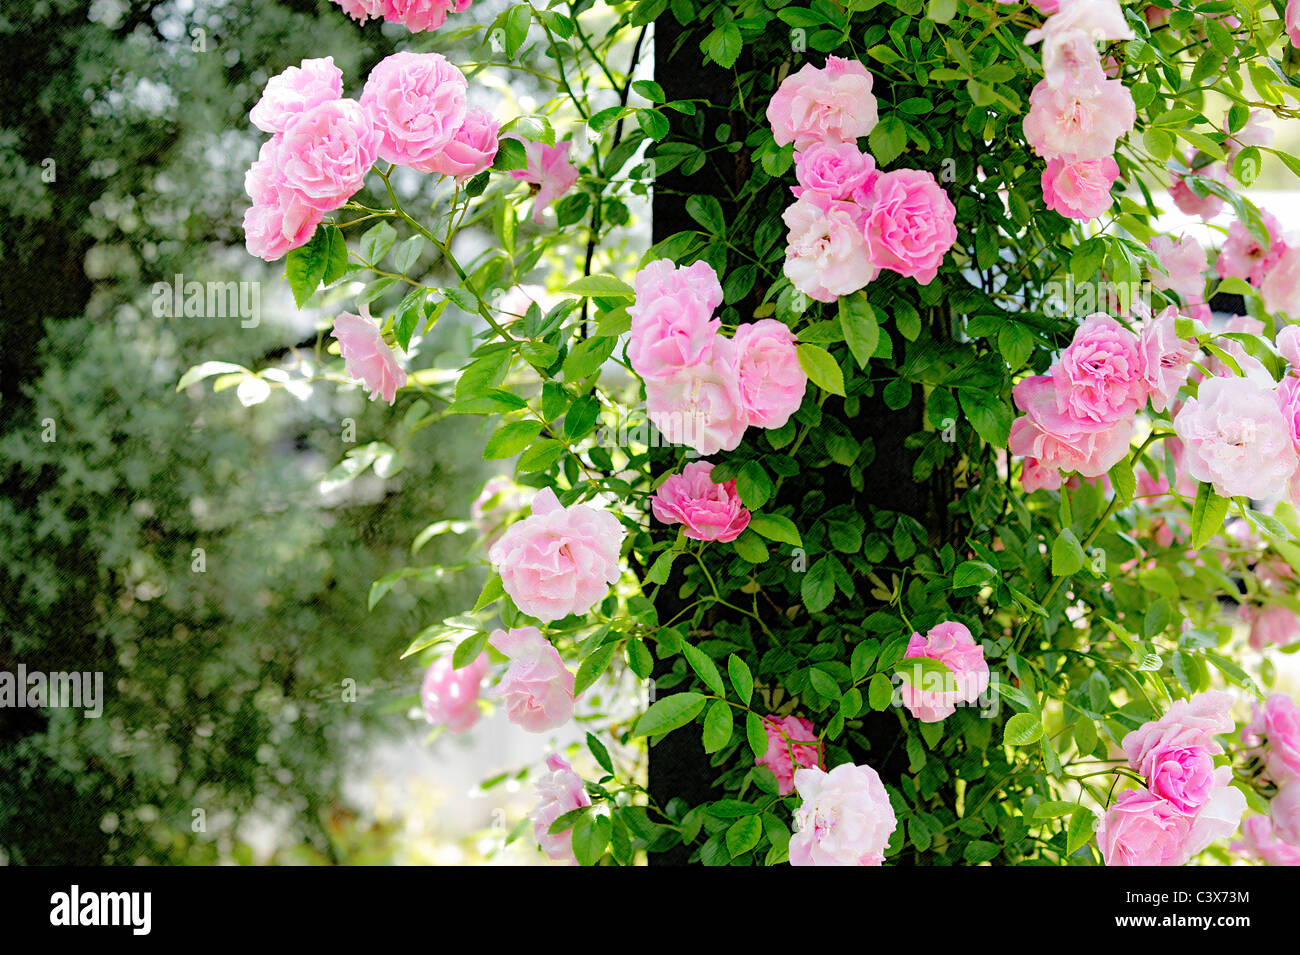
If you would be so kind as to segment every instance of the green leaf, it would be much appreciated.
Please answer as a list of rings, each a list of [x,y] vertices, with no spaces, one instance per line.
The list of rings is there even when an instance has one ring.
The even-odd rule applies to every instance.
[[[599,765],[608,773],[613,774],[614,772],[612,761],[607,748],[596,736],[589,732],[586,735],[586,741],[589,749]]]
[[[888,675],[878,672],[872,676],[868,686],[868,703],[872,710],[882,711],[888,708],[893,698],[894,686]]]
[[[989,861],[1001,853],[1001,847],[995,843],[984,840],[976,840],[967,844],[963,852],[963,859],[969,864],[975,865]]]
[[[484,631],[478,631],[461,641],[456,647],[453,653],[452,662],[454,669],[462,669],[476,660],[486,647],[489,635]]]
[[[798,547],[802,547],[802,541],[798,530],[790,519],[780,515],[760,513],[751,514],[749,529],[768,539]]]
[[[733,67],[742,47],[742,37],[739,29],[733,22],[728,22],[709,33],[700,44],[700,49],[720,66],[727,69]]]
[[[753,687],[753,677],[749,667],[742,659],[733,653],[728,657],[728,674],[733,687],[741,702],[748,706],[752,697]]]
[[[997,579],[1000,575],[998,569],[985,562],[972,560],[963,562],[954,571],[952,581],[954,589],[972,586],[978,586]]]
[[[874,310],[867,300],[865,292],[860,291],[848,296],[840,297],[838,304],[838,316],[845,340],[859,367],[865,369],[879,345],[880,335],[878,320]]]
[[[659,736],[692,722],[704,708],[707,698],[702,693],[686,690],[658,700],[649,706],[644,714],[637,720],[633,736]]]
[[[1029,745],[1039,740],[1043,734],[1043,728],[1039,717],[1028,713],[1019,713],[1012,716],[1007,722],[1004,733],[1004,741],[1010,745],[1019,746]]]
[[[731,705],[723,700],[717,700],[710,706],[705,718],[703,733],[703,746],[706,753],[715,753],[725,747],[731,740],[733,733],[733,715]]]
[[[762,834],[762,821],[756,814],[738,819],[728,828],[726,836],[726,843],[728,851],[733,859],[740,855],[751,850],[757,845]]]
[[[476,612],[486,607],[501,597],[505,593],[502,579],[499,574],[493,573],[486,582],[471,612]]]
[[[566,381],[571,383],[583,380],[597,373],[612,353],[617,343],[617,339],[610,337],[595,337],[582,340],[567,355],[563,364],[563,370]]]
[[[844,382],[842,371],[831,355],[824,349],[816,345],[801,342],[796,348],[799,365],[812,381],[825,391],[838,396],[845,396]]]
[[[1126,455],[1112,467],[1108,474],[1122,506],[1126,505],[1132,501],[1136,488],[1136,478],[1130,458]]]
[[[575,698],[588,688],[604,673],[612,659],[617,646],[617,640],[610,640],[592,651],[580,664],[574,683],[574,694]]]
[[[1199,486],[1192,510],[1191,547],[1193,551],[1200,550],[1219,532],[1223,525],[1231,503],[1230,499],[1219,495],[1210,484],[1203,483]]]
[[[378,264],[392,247],[398,238],[396,230],[387,223],[381,222],[369,229],[362,237],[360,241],[360,255],[363,261],[372,265]]]
[[[585,297],[598,296],[602,298],[618,298],[635,299],[635,290],[617,277],[606,275],[589,275],[576,280],[564,288],[562,292]]]
[[[834,597],[835,587],[832,561],[827,557],[823,556],[815,562],[803,577],[800,588],[802,600],[806,608],[812,613],[818,613],[826,608]]]
[[[525,3],[520,3],[511,8],[506,17],[506,54],[509,59],[515,59],[517,52],[525,41],[531,21],[532,13],[530,6]]]
[[[760,509],[768,500],[773,489],[773,483],[767,472],[757,460],[750,460],[745,463],[736,477],[736,488],[745,507],[752,511]]]
[[[689,197],[686,202],[686,210],[691,217],[704,228],[707,233],[717,237],[724,237],[726,233],[725,219],[718,199],[709,195],[696,194]]]
[[[769,742],[763,719],[751,710],[746,712],[746,738],[751,751],[756,759],[763,757],[766,753]]]
[[[967,387],[958,388],[958,398],[961,406],[976,432],[985,442],[995,447],[1006,447],[1012,419],[1011,411],[1005,402],[995,395],[982,389]]]
[[[488,440],[483,453],[483,460],[492,460],[508,458],[522,451],[537,438],[543,427],[540,422],[532,420],[506,422]]]
[[[697,647],[687,642],[683,642],[682,651],[688,662],[712,693],[718,696],[724,696],[726,691],[722,678],[713,660],[705,653]]]
[[[341,230],[334,226],[321,225],[308,243],[288,252],[285,259],[285,274],[298,309],[302,308],[328,276],[332,280],[342,275],[347,263],[346,241]]]
[[[575,856],[580,865],[593,866],[597,864],[608,846],[612,832],[612,823],[609,816],[592,812],[586,812],[579,817],[573,827],[572,845]]]
[[[1063,528],[1053,542],[1052,549],[1052,575],[1057,576],[1066,576],[1078,572],[1085,565],[1085,554],[1080,543],[1074,533],[1068,528]]]
[[[1072,854],[1092,839],[1097,825],[1097,816],[1090,810],[1083,807],[1077,807],[1070,819],[1067,832],[1067,855]]]

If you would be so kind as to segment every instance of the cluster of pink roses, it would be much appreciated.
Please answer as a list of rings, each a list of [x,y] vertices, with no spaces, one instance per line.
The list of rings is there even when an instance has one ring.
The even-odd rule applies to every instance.
[[[1268,819],[1272,836],[1294,849],[1300,849],[1300,708],[1288,695],[1277,693],[1268,697],[1263,707],[1255,703],[1253,721],[1243,729],[1242,740],[1252,761],[1251,766],[1258,782],[1270,792]]]
[[[1236,277],[1247,281],[1259,294],[1266,309],[1272,313],[1282,312],[1300,318],[1300,245],[1293,236],[1284,235],[1280,223],[1270,212],[1262,210],[1261,217],[1268,236],[1267,244],[1262,243],[1238,220],[1231,223],[1227,237],[1220,250],[1215,269],[1220,277]]]
[[[908,168],[880,174],[873,157],[857,148],[857,139],[870,133],[879,121],[871,74],[858,62],[829,56],[824,69],[808,64],[785,79],[771,99],[766,114],[778,145],[794,144],[797,185],[792,190],[797,200],[782,214],[789,231],[784,272],[797,289],[817,301],[830,302],[865,287],[885,268],[928,285],[956,238],[954,206],[930,173]]]
[[[735,540],[749,524],[751,513],[741,504],[734,479],[716,484],[710,477],[714,465],[709,462],[699,461],[686,464],[681,473],[669,476],[656,491],[651,502],[652,514],[665,524],[683,524],[686,538],[703,541],[715,540],[725,543]]]
[[[1100,216],[1111,204],[1110,190],[1120,171],[1113,157],[1117,141],[1131,130],[1137,117],[1132,97],[1121,81],[1108,76],[1096,47],[1097,40],[1126,40],[1135,38],[1116,0],[1062,0],[1039,29],[1028,32],[1025,41],[1031,45],[1042,41],[1042,59],[1045,76],[1030,93],[1030,109],[1023,123],[1024,134],[1035,152],[1048,162],[1041,181],[1046,205],[1063,215],[1085,221]]]
[[[1101,477],[1127,453],[1136,426],[1135,414],[1149,402],[1158,412],[1170,405],[1187,376],[1188,366],[1197,351],[1195,344],[1179,337],[1175,329],[1177,310],[1172,306],[1144,321],[1140,335],[1135,335],[1106,314],[1090,314],[1076,330],[1073,340],[1046,375],[1026,377],[1013,388],[1014,402],[1024,414],[1012,423],[1008,448],[1025,459],[1021,482],[1027,491],[1060,488],[1062,473],[1076,472],[1086,478]]]
[[[724,296],[714,269],[702,260],[682,269],[662,258],[639,270],[634,280],[635,302],[628,310],[632,320],[627,355],[633,369],[646,381],[647,416],[669,442],[685,445],[704,455],[737,447],[747,427],[780,428],[803,401],[808,379],[798,362],[794,335],[786,325],[771,318],[740,325],[731,340],[720,334],[721,321],[712,315]]]
[[[933,690],[908,682],[904,683],[901,693],[902,702],[914,718],[927,723],[939,722],[955,712],[958,703],[973,703],[989,688],[990,672],[984,656],[984,648],[976,642],[969,629],[960,622],[941,622],[924,635],[912,633],[904,658],[927,658],[939,660],[950,670],[956,683],[956,689]]]
[[[258,128],[273,134],[244,178],[252,204],[243,219],[249,253],[271,262],[308,241],[325,213],[339,208],[361,188],[368,172],[378,158],[426,172],[465,178],[487,168],[496,154],[498,124],[484,109],[468,107],[465,75],[439,54],[401,52],[385,58],[372,70],[359,101],[342,97],[342,75],[330,57],[306,60],[271,79],[249,117]]]
[[[449,12],[464,12],[471,4],[471,0],[334,0],[348,15],[363,24],[370,18],[380,19],[401,24],[414,33],[434,30],[442,26]]]
[[[789,843],[790,865],[798,866],[880,866],[891,835],[897,827],[897,819],[879,775],[871,766],[844,763],[827,772],[817,767],[800,768],[794,772],[793,784],[803,802],[794,814],[794,832]]]
[[[1121,743],[1130,766],[1146,780],[1147,789],[1126,791],[1110,806],[1097,831],[1098,841],[1106,865],[1182,865],[1211,844],[1236,832],[1246,807],[1245,794],[1231,785],[1232,767],[1215,765],[1214,758],[1224,752],[1213,736],[1231,731],[1236,725],[1230,713],[1233,698],[1227,693],[1212,691],[1174,702],[1164,716],[1126,735]]]

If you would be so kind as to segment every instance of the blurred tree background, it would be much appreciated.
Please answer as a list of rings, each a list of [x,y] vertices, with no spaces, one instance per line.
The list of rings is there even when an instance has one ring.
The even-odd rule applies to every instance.
[[[246,120],[268,77],[306,57],[331,54],[345,73],[345,95],[356,95],[368,68],[393,50],[399,33],[353,23],[327,0],[5,1],[0,3],[0,174],[8,187],[0,215],[0,329],[0,670],[103,671],[105,701],[100,720],[70,709],[0,709],[0,860],[23,864],[248,861],[240,824],[252,817],[271,822],[286,861],[349,861],[340,825],[353,812],[340,795],[350,754],[363,742],[408,726],[420,673],[397,657],[416,631],[473,601],[479,583],[470,575],[394,591],[373,613],[366,610],[370,581],[405,563],[410,540],[433,520],[464,517],[483,478],[476,427],[453,419],[419,431],[406,449],[422,468],[367,475],[326,496],[318,482],[350,450],[374,441],[404,444],[403,412],[329,385],[297,398],[278,388],[254,409],[204,383],[176,390],[187,368],[215,357],[257,370],[323,349],[333,313],[296,312],[277,263],[266,266],[242,250],[243,175],[263,138]],[[179,274],[188,282],[260,282],[260,324],[235,317],[158,317],[152,287]],[[468,327],[445,319],[416,365],[470,348]],[[434,540],[421,555],[457,546]],[[348,443],[346,418],[355,420],[355,444]]]

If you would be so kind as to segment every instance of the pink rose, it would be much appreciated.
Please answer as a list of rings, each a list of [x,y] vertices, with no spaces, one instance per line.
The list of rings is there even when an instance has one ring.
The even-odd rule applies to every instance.
[[[1284,842],[1292,846],[1300,846],[1300,779],[1293,777],[1284,783],[1269,801],[1270,821],[1274,834]]]
[[[638,303],[651,301],[652,299],[684,293],[700,303],[709,312],[713,311],[723,302],[723,292],[715,270],[706,262],[701,260],[684,267],[678,267],[668,258],[651,261],[638,271],[633,280],[635,296]],[[631,306],[629,310],[630,314],[637,306]]]
[[[324,102],[302,112],[292,119],[282,135],[279,155],[285,183],[300,195],[305,203],[320,211],[330,211],[341,206],[362,187],[366,175],[375,162],[380,138],[365,110],[353,99],[338,99]]]
[[[533,186],[534,198],[531,217],[535,224],[541,225],[543,221],[542,214],[549,204],[566,193],[576,184],[580,173],[568,157],[571,141],[566,140],[553,147],[537,141],[525,142],[526,169],[520,170],[510,170],[511,177]]]
[[[1045,159],[1068,158],[1075,160],[1100,159],[1114,154],[1116,141],[1132,128],[1135,121],[1135,110],[1131,95],[1121,81],[1106,78],[1099,71],[1085,81],[1056,87],[1045,80],[1036,85],[1030,95],[1030,109],[1023,122],[1024,134],[1036,153]]]
[[[1261,245],[1239,219],[1232,222],[1216,263],[1215,268],[1220,277],[1233,276],[1246,279],[1254,286],[1260,286],[1268,272],[1277,264],[1286,249],[1286,244],[1281,237],[1281,228],[1276,218],[1266,211],[1261,211],[1261,217],[1266,227],[1270,240],[1267,248]]]
[[[1111,156],[1098,159],[1069,162],[1056,158],[1049,160],[1040,180],[1046,206],[1064,216],[1086,221],[1099,217],[1109,209],[1113,202],[1110,190],[1119,173],[1119,166]]]
[[[1072,0],[1050,15],[1041,28],[1029,31],[1025,37],[1025,44],[1032,45],[1043,40],[1043,68],[1049,76],[1061,75],[1061,60],[1080,51],[1091,51],[1096,59],[1096,42],[1103,40],[1131,40],[1135,37],[1117,0]]]
[[[824,762],[820,744],[813,725],[809,720],[791,715],[781,718],[770,716],[762,717],[768,743],[764,756],[755,759],[755,766],[763,766],[771,770],[777,779],[779,796],[788,796],[794,791],[794,774],[798,768],[824,769]]]
[[[1176,207],[1186,215],[1194,215],[1207,221],[1218,215],[1223,205],[1223,199],[1212,193],[1207,193],[1204,198],[1199,197],[1191,188],[1185,179],[1187,174],[1171,171],[1171,182],[1169,193]],[[1213,164],[1194,170],[1195,175],[1216,181],[1222,184],[1226,179],[1226,170],[1221,164]],[[1183,164],[1189,168],[1193,157],[1189,153]]]
[[[1207,801],[1197,810],[1183,848],[1186,860],[1196,856],[1210,845],[1228,838],[1237,831],[1247,807],[1245,795],[1237,788],[1231,785],[1232,771],[1231,766],[1220,766],[1215,771],[1214,786]]]
[[[901,689],[901,701],[915,719],[928,723],[938,722],[955,712],[957,703],[972,703],[989,688],[990,675],[982,646],[977,643],[966,626],[958,622],[943,622],[930,629],[925,636],[913,632],[904,659],[921,657],[935,659],[946,665],[955,678],[955,689],[928,690],[905,681]]]
[[[858,149],[855,143],[818,142],[795,154],[795,168],[799,186],[792,190],[796,198],[812,193],[824,200],[850,200],[858,190],[870,191],[878,174],[874,158]]]
[[[568,722],[574,711],[574,674],[565,667],[557,650],[534,626],[508,630],[496,630],[490,635],[489,644],[510,658],[509,666],[493,692],[501,698],[509,721],[531,732],[544,732],[558,728]]]
[[[1021,479],[1033,481],[1033,487],[1026,486],[1026,490],[1042,487],[1059,488],[1059,475],[1054,482],[1044,468],[1066,473],[1076,472],[1084,477],[1101,477],[1128,453],[1135,425],[1132,418],[1125,418],[1096,431],[1090,422],[1085,429],[1069,415],[1061,412],[1057,386],[1050,376],[1030,376],[1013,387],[1014,402],[1026,414],[1012,422],[1007,448],[1014,454],[1026,458],[1031,471]]]
[[[1281,841],[1274,834],[1272,825],[1268,816],[1255,815],[1246,820],[1242,825],[1242,839],[1231,844],[1230,849],[1259,859],[1267,864],[1277,866],[1300,866],[1300,848]]]
[[[696,365],[709,365],[721,322],[713,316],[712,295],[697,266],[703,266],[717,285],[716,276],[706,262],[692,265],[697,282],[680,281],[667,288],[651,278],[640,282],[635,302],[627,309],[632,320],[627,353],[632,368],[645,380],[665,380]],[[657,263],[651,263],[656,275],[662,270]]]
[[[1147,791],[1130,790],[1121,794],[1106,812],[1097,830],[1098,844],[1107,866],[1168,866],[1181,865],[1186,861],[1184,847],[1191,829],[1191,818],[1177,809],[1173,804]]]
[[[1286,646],[1300,638],[1300,617],[1293,611],[1282,605],[1268,605],[1251,615],[1249,641],[1252,648],[1262,652],[1268,645]]]
[[[258,158],[245,174],[245,188],[254,204],[245,212],[244,223],[247,249],[252,254],[269,261],[275,261],[291,250],[307,243],[323,218],[323,213],[309,205],[286,183],[281,169],[279,156],[280,144],[277,137],[263,144]]]
[[[795,144],[795,149],[802,150],[816,143],[853,142],[871,132],[878,122],[877,102],[872,92],[873,78],[860,62],[829,56],[823,70],[806,63],[798,72],[786,77],[770,100],[766,112],[777,145]]]
[[[1259,287],[1260,293],[1266,310],[1272,313],[1284,313],[1289,316],[1300,317],[1300,247],[1285,249],[1264,276]]]
[[[1278,407],[1272,390],[1259,382],[1248,378],[1214,377],[1201,382],[1197,398],[1189,398],[1174,418],[1174,429],[1185,448],[1188,473],[1197,480],[1212,483],[1219,494],[1229,497],[1241,495],[1256,498],[1267,498],[1285,485],[1300,464],[1292,439],[1291,430]]]
[[[1202,300],[1205,287],[1206,252],[1194,238],[1186,235],[1176,241],[1166,236],[1157,236],[1148,245],[1155,253],[1161,269],[1151,269],[1151,282],[1155,288],[1175,291],[1188,304]]]
[[[888,269],[916,279],[923,286],[933,280],[944,257],[956,240],[955,208],[944,191],[929,172],[904,169],[883,174],[876,180],[873,203],[863,219],[863,231],[874,266],[878,269]]]
[[[503,587],[521,611],[546,623],[573,614],[585,614],[608,593],[609,587],[618,579],[620,550],[626,531],[611,513],[585,505],[561,506],[553,490],[543,487],[533,499],[531,516],[513,524],[489,551],[489,560],[501,576]]]
[[[734,341],[721,336],[714,336],[709,362],[691,366],[667,378],[646,380],[646,410],[649,419],[669,443],[684,445],[703,455],[714,454],[721,450],[732,450],[738,446],[749,423],[741,400],[737,378],[737,359]]]
[[[1122,746],[1131,767],[1145,777],[1149,789],[1154,795],[1167,800],[1179,811],[1196,817],[1191,834],[1198,839],[1210,832],[1216,833],[1205,840],[1206,845],[1225,834],[1215,829],[1216,808],[1222,801],[1217,792],[1231,780],[1231,769],[1225,766],[1226,774],[1215,768],[1213,757],[1224,752],[1213,735],[1231,732],[1236,726],[1231,714],[1232,698],[1227,692],[1203,692],[1187,700],[1176,700],[1161,719],[1148,722],[1123,737]],[[1205,820],[1199,820],[1203,807],[1210,807]]]
[[[1278,330],[1275,337],[1275,344],[1279,353],[1284,357],[1290,366],[1289,375],[1300,374],[1300,326],[1292,325],[1285,325]]]
[[[498,149],[498,137],[499,125],[489,112],[479,107],[469,107],[465,119],[449,143],[442,152],[417,169],[424,172],[453,176],[459,181],[464,181],[490,168]]]
[[[553,860],[578,864],[572,848],[572,830],[568,829],[556,834],[549,833],[550,826],[565,813],[591,805],[591,800],[581,779],[561,757],[552,753],[546,760],[549,773],[538,777],[533,784],[539,800],[531,815],[534,823],[534,834],[543,852]]]
[[[734,480],[715,484],[710,477],[713,467],[711,462],[698,461],[685,464],[682,473],[670,476],[656,491],[651,502],[653,515],[664,524],[684,524],[687,538],[704,541],[715,540],[726,543],[735,540],[750,522],[750,512],[741,505]]]
[[[844,763],[827,772],[817,768],[800,768],[795,771],[793,781],[802,802],[794,815],[795,831],[789,842],[790,864],[796,866],[878,866],[883,864],[884,851],[898,823],[884,786],[875,770],[868,766]]]
[[[736,362],[735,370],[740,402],[749,424],[764,428],[781,428],[801,405],[806,391],[807,376],[798,362],[795,336],[785,324],[775,319],[763,319],[753,322],[740,324],[733,339]]]
[[[481,653],[474,661],[459,670],[453,668],[451,655],[445,655],[436,660],[426,671],[420,691],[421,704],[429,724],[444,725],[452,732],[465,732],[477,722],[481,714],[478,704],[480,685],[489,668],[489,660],[486,653]]]
[[[1264,760],[1267,773],[1272,782],[1280,786],[1289,780],[1300,779],[1300,708],[1287,694],[1275,693],[1268,697],[1263,706],[1253,704],[1254,720],[1242,730],[1242,743],[1249,749],[1258,750]]]
[[[1108,315],[1096,313],[1087,317],[1076,330],[1071,344],[1063,351],[1050,373],[1057,390],[1058,410],[1082,430],[1102,429],[1116,422],[1130,417],[1147,402],[1148,388],[1139,339]]]
[[[403,52],[387,56],[375,66],[368,77],[360,102],[372,121],[379,136],[378,155],[386,161],[427,171],[451,143],[467,117],[467,82],[462,72],[440,54]]]
[[[1164,715],[1125,735],[1121,744],[1132,768],[1139,771],[1151,752],[1162,747],[1201,747],[1210,751],[1210,755],[1218,755],[1224,751],[1214,740],[1214,736],[1231,732],[1236,725],[1231,713],[1233,700],[1230,694],[1220,691],[1201,692],[1187,700],[1174,700]]]
[[[1139,337],[1142,377],[1149,391],[1153,408],[1161,413],[1174,399],[1179,389],[1186,380],[1190,363],[1199,352],[1195,342],[1180,338],[1176,333],[1177,309],[1171,305],[1156,316],[1145,320]]]
[[[250,112],[250,121],[264,132],[280,133],[301,113],[321,103],[342,98],[342,73],[334,64],[332,57],[304,59],[299,66],[292,66],[269,80],[260,99]]]
[[[1276,388],[1275,395],[1279,409],[1282,414],[1292,440],[1292,445],[1300,455],[1300,377],[1289,373]]]
[[[1300,48],[1300,0],[1288,0],[1285,9],[1284,23],[1285,29],[1292,46]]]
[[[334,0],[347,14],[361,23],[372,17],[402,24],[413,33],[437,29],[445,23],[448,12],[462,12],[470,6],[471,0]]]
[[[351,313],[342,313],[336,318],[331,335],[338,340],[347,373],[370,391],[371,400],[378,396],[391,405],[395,402],[396,390],[406,384],[406,372],[399,364],[395,354],[384,340],[380,329],[375,323]]]
[[[784,272],[797,290],[818,301],[835,302],[839,296],[860,290],[878,274],[858,221],[860,211],[854,203],[821,201],[810,192],[785,209],[783,219],[789,229]]]

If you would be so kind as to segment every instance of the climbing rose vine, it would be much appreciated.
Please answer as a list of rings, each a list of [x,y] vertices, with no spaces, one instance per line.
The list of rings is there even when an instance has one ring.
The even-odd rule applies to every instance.
[[[207,362],[185,378],[237,385],[248,403],[321,381],[395,406],[390,433],[346,452],[326,483],[399,473],[411,435],[437,421],[484,421],[484,460],[500,463],[466,520],[435,523],[413,543],[417,561],[374,582],[369,600],[408,599],[452,568],[418,563],[419,550],[438,534],[464,534],[464,568],[485,580],[476,604],[415,634],[405,657],[426,670],[418,700],[439,732],[462,733],[489,717],[537,734],[536,757],[510,774],[532,779],[537,808],[509,831],[559,862],[630,864],[661,854],[705,864],[1161,864],[1300,861],[1300,712],[1292,696],[1269,688],[1300,641],[1300,241],[1284,212],[1251,201],[1262,172],[1294,189],[1300,166],[1281,133],[1300,115],[1296,1],[964,0],[520,2],[489,19],[465,2],[337,2],[355,21],[380,20],[399,49],[362,76],[343,76],[328,49],[271,77],[248,118],[268,139],[247,174],[247,251],[283,268],[297,305],[318,317],[318,347],[287,370]],[[675,792],[654,767],[666,752],[694,768],[696,786]],[[467,349],[442,334],[452,316],[471,332]]]

